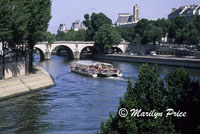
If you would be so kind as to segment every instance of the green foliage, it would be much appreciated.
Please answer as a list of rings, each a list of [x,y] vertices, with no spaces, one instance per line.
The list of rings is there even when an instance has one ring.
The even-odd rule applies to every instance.
[[[127,40],[125,41],[133,42],[134,32],[134,27],[132,26],[125,26],[121,28],[119,28],[119,30],[123,39]]]
[[[171,71],[166,77],[165,76],[167,86],[168,88],[166,96],[166,100],[168,103],[168,107],[172,107],[173,109],[178,111],[179,110],[187,112],[187,116],[184,118],[174,118],[173,121],[176,127],[177,132],[181,132],[182,134],[195,133],[193,134],[198,133],[200,132],[200,127],[199,129],[200,123],[200,114],[199,116],[200,110],[200,87],[199,83],[193,82],[191,82],[188,72],[184,69],[182,68]]]
[[[168,134],[172,134],[177,133],[186,134],[191,133],[196,134],[200,132],[200,84],[197,82],[191,82],[191,78],[186,70],[182,68],[171,71],[170,73],[166,75],[164,80],[162,80],[157,72],[157,67],[155,66],[151,68],[146,64],[141,66],[138,78],[133,88],[130,81],[128,81],[127,91],[124,96],[124,99],[120,99],[120,102],[118,110],[122,108],[126,108],[129,111],[134,108],[135,109],[142,109],[142,111],[150,111],[153,109],[158,112],[165,112],[167,108],[172,108],[176,111],[187,112],[186,117],[179,118],[174,116],[168,117],[166,118],[164,114],[162,117],[153,118],[151,117],[131,117],[130,112],[127,117],[123,118],[116,113],[112,113],[106,121],[101,123],[101,134],[152,134],[161,134],[159,133]],[[166,84],[164,87],[164,83]]]
[[[27,7],[29,9],[28,13],[29,13],[28,25],[27,30],[28,28],[28,36],[27,40],[29,48],[29,73],[31,73],[33,69],[32,70],[33,62],[33,50],[34,46],[38,41],[42,41],[44,36],[46,33],[48,26],[49,21],[51,18],[51,1],[49,0],[33,0],[28,2]]]
[[[51,32],[47,32],[44,34],[43,41],[48,41],[48,43],[49,45],[53,43],[56,39],[56,35],[49,33]]]
[[[198,45],[198,44],[200,40],[200,31],[198,31],[198,29],[195,25],[194,23],[190,23],[190,25],[189,23],[185,32],[184,32],[186,35],[187,40],[186,38],[188,44],[191,44]]]
[[[178,108],[179,103],[183,98],[186,92],[188,91],[190,82],[189,74],[184,70],[186,69],[180,68],[182,69],[178,69],[171,72],[167,75],[166,76],[165,78],[168,89],[168,90],[167,94],[166,94],[169,107]]]
[[[100,52],[104,52],[106,51],[114,45],[115,45],[119,44],[121,40],[121,36],[117,29],[108,24],[104,24],[103,26],[99,28],[99,29],[95,34],[94,38],[95,44],[95,48],[96,46],[97,50],[100,50]]]
[[[184,18],[186,17],[178,17],[172,21],[169,29],[169,37],[173,39],[175,39],[175,43],[181,44],[185,44],[192,45],[190,44],[197,45],[199,43],[200,37],[200,27],[199,29],[200,21],[200,16],[197,16],[195,19],[190,22],[189,22]]]
[[[144,32],[143,40],[142,41],[143,44],[150,43],[151,43],[155,44],[157,40],[158,41],[160,42],[160,41],[164,34],[162,33],[164,33],[162,29],[163,28],[158,27],[151,23],[149,24],[147,25],[149,26],[147,26],[145,31]]]
[[[136,32],[139,36],[140,34],[140,37],[143,37],[144,33],[144,31],[145,31],[147,26],[150,22],[150,21],[146,19],[142,19],[136,24],[135,29],[135,34]]]
[[[86,32],[87,36],[87,40],[92,41],[93,41],[95,33],[97,32],[99,28],[105,24],[109,24],[112,25],[112,23],[111,19],[107,17],[107,16],[102,13],[96,14],[97,13],[92,13],[91,18],[88,14],[84,15],[85,20],[83,22],[84,24],[87,28]]]
[[[75,38],[77,41],[86,41],[86,30],[81,30],[77,31]]]
[[[28,1],[26,0],[14,0],[11,5],[12,5],[12,24],[11,26],[13,38],[12,39],[12,44],[9,44],[13,46],[11,47],[15,47],[15,45],[20,44],[25,44],[27,42],[27,38],[29,33],[28,32],[28,22],[30,21],[29,18],[30,17],[29,10],[27,6]]]
[[[155,21],[150,21],[146,19],[143,19],[137,23],[135,27],[135,32],[133,42],[136,43],[140,43],[144,44],[151,43],[155,44],[157,40],[159,43],[161,39],[161,38],[165,36],[167,28],[164,26],[168,26],[168,21],[167,23],[164,19]],[[166,28],[163,28],[164,27]]]
[[[1,0],[0,5],[1,3],[0,10],[0,40],[4,41],[3,42],[3,45],[6,41],[11,49],[17,49],[17,45],[19,46],[23,44],[28,44],[29,52],[29,72],[33,71],[32,70],[32,64],[33,60],[32,58],[33,52],[33,48],[36,43],[36,42],[41,41],[48,28],[48,23],[51,17],[50,13],[51,11],[51,1],[49,0],[31,0],[33,1],[25,0]]]
[[[174,38],[175,39],[175,43],[182,44],[186,41],[187,38],[185,34],[186,27],[188,23],[185,17],[178,17],[173,20],[169,30],[169,36],[170,38]]]
[[[72,30],[71,30],[65,34],[64,39],[66,41],[76,41],[76,31]]]
[[[58,33],[56,35],[56,40],[59,41],[64,41],[65,39],[65,32],[62,32],[58,31]]]
[[[198,45],[200,42],[200,15],[196,17],[193,21],[188,24],[186,34],[187,32],[187,43],[190,44]]]
[[[28,38],[28,43],[32,49],[36,43],[37,42],[42,40],[42,38],[46,32],[48,27],[49,20],[51,19],[51,1],[49,0],[33,0],[35,1],[30,1],[28,5],[29,11],[30,17],[29,15],[28,29],[29,33]]]
[[[6,0],[2,0],[1,2],[0,13],[0,39],[5,41],[10,44],[9,45],[9,46],[14,49],[16,44],[22,44],[26,43],[28,33],[27,26],[28,28],[29,15],[28,10],[29,10],[27,6],[28,1],[26,0],[16,0],[10,1]]]
[[[127,91],[124,96],[124,100],[120,100],[120,104],[118,110],[121,108],[125,108],[129,111],[134,108],[137,109],[141,109],[144,111],[150,111],[154,109],[158,112],[162,112],[162,111],[166,110],[166,103],[164,97],[164,92],[165,90],[163,82],[159,80],[159,76],[157,72],[157,67],[150,68],[149,66],[145,64],[145,65],[141,66],[140,69],[139,77],[135,84],[134,88],[132,88],[132,85],[130,81],[128,83]],[[174,133],[174,126],[173,126],[171,118],[159,117],[156,118],[152,117],[136,117],[129,115],[125,118],[122,118],[118,115],[112,114],[114,115],[110,115],[109,119],[107,119],[106,123],[102,123],[101,128],[101,134],[139,134],[147,134],[152,133],[156,134],[165,133]]]
[[[125,40],[136,44],[140,43],[145,44],[151,43],[155,44],[155,42],[160,42],[162,37],[163,37],[167,36],[175,41],[171,43],[194,45],[195,45],[199,44],[200,40],[200,16],[197,16],[193,21],[189,22],[187,21],[185,17],[178,17],[176,18],[172,21],[163,19],[159,19],[155,21],[153,21],[145,19],[140,20],[135,26],[131,27],[127,27],[119,28],[119,30],[122,36]]]
[[[59,41],[86,41],[86,30],[79,30],[77,31],[71,30],[66,33],[62,32],[58,32],[56,36],[56,40]]]
[[[12,33],[11,35],[12,31],[11,27],[12,23],[11,23],[12,18],[11,13],[12,15],[12,11],[9,7],[10,5],[10,1],[6,0],[1,0],[0,13],[0,38],[1,42],[3,40],[7,40],[12,39]]]
[[[163,19],[159,19],[155,21],[155,25],[160,28],[162,28],[163,34],[162,36],[164,37],[166,34],[166,32],[167,34],[170,28],[171,22],[169,20]]]
[[[133,43],[136,44],[137,44],[141,43],[142,37],[138,34],[136,33],[134,37]]]

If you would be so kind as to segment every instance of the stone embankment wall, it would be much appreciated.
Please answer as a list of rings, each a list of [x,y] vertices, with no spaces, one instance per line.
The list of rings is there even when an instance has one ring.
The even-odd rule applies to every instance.
[[[0,79],[9,79],[13,77],[17,77],[22,76],[28,73],[28,55],[26,58],[25,56],[21,57],[17,57],[17,58],[12,56],[8,57],[5,57],[5,63],[4,67],[5,69],[4,71],[5,75],[3,78],[3,59],[1,55],[0,60]]]
[[[35,73],[23,76],[13,78],[5,80],[0,80],[0,99],[8,98],[9,97],[20,95],[26,93],[32,92],[37,90],[40,89],[51,86],[55,85],[54,84],[54,82],[51,77],[45,70],[40,67],[36,66],[38,67],[34,67],[35,71]]]
[[[112,54],[114,55],[99,55],[94,57],[97,59],[107,60],[118,61],[131,62],[142,63],[146,63],[162,65],[178,66],[182,67],[197,68],[200,68],[200,59],[196,59],[180,58],[165,57],[155,56],[156,57],[150,56],[139,56],[123,55],[117,55]]]

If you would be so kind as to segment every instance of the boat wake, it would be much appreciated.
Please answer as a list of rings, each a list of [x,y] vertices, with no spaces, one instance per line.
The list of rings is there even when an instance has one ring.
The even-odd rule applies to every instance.
[[[106,77],[108,78],[104,78],[107,79],[116,80],[123,81],[127,81],[129,80],[122,77]]]

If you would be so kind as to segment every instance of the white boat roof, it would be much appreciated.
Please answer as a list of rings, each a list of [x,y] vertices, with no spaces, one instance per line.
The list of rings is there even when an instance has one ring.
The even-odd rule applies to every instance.
[[[85,66],[94,65],[100,64],[111,65],[112,67],[112,64],[101,62],[92,61],[88,60],[80,60],[82,61],[78,61],[73,64],[87,65]]]

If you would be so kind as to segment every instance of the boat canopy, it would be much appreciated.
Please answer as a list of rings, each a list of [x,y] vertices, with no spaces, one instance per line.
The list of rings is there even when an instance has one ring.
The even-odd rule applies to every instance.
[[[100,65],[113,66],[111,64],[102,62],[98,62],[86,60],[81,60],[83,61],[78,61],[73,64],[75,64],[80,65],[91,66],[94,65],[92,66]]]

